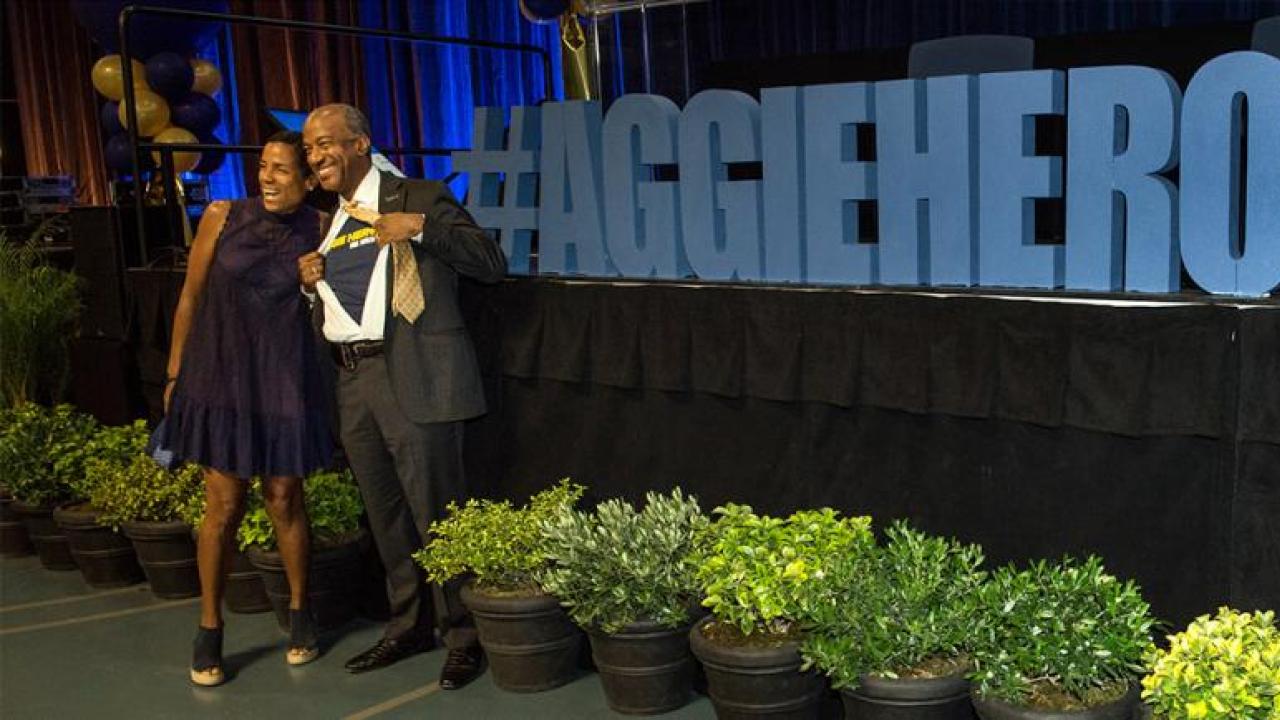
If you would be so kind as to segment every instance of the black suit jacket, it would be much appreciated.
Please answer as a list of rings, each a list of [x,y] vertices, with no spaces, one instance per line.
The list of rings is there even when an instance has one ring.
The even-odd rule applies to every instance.
[[[401,316],[393,315],[391,305],[394,277],[393,264],[388,257],[386,312],[384,335],[386,360],[392,388],[404,414],[417,423],[458,421],[484,414],[486,407],[475,351],[464,324],[458,301],[459,274],[492,284],[505,276],[507,263],[499,245],[473,221],[444,184],[433,181],[406,179],[382,172],[378,209],[380,213],[406,212],[426,215],[421,242],[410,242],[418,264],[425,301],[425,312],[411,325]],[[318,327],[323,327],[323,302],[316,302]]]

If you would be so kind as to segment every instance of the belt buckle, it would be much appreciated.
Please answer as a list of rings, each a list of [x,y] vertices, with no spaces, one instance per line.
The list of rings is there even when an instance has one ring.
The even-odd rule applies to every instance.
[[[340,360],[342,366],[349,371],[353,371],[357,368],[358,356],[349,344],[342,343],[338,345]]]

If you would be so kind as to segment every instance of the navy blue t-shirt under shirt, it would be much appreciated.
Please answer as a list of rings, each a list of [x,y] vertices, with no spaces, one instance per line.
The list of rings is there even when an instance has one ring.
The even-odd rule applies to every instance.
[[[349,217],[329,247],[325,267],[325,279],[346,311],[357,324],[361,323],[364,304],[370,280],[379,250],[374,229],[368,224]]]

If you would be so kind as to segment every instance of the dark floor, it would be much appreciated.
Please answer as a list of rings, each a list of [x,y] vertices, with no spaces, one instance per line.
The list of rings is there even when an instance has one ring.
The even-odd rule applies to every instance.
[[[565,720],[624,717],[608,711],[598,677],[591,673],[562,688],[538,694],[511,694],[495,688],[488,674],[462,690],[443,692],[434,684],[444,655],[440,650],[411,658],[384,670],[355,677],[342,669],[344,660],[370,645],[380,636],[379,626],[360,619],[325,637],[325,656],[307,667],[291,668],[284,663],[284,639],[271,614],[227,615],[225,651],[231,679],[223,686],[210,689],[192,687],[187,677],[191,640],[197,620],[197,600],[160,601],[153,598],[146,585],[107,591],[90,589],[77,573],[42,570],[35,557],[0,560],[0,717],[5,720],[75,718],[264,718],[291,720],[306,718],[459,718],[478,720],[507,718]],[[661,717],[687,719],[715,717],[708,699],[697,695],[690,705]]]

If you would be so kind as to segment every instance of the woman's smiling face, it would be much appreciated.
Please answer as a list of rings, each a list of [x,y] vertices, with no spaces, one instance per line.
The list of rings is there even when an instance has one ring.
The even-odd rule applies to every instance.
[[[269,142],[264,148],[259,161],[258,178],[264,205],[267,210],[274,213],[286,214],[294,211],[302,204],[308,191],[314,188],[316,182],[315,177],[308,172],[307,168],[295,147],[287,143],[279,142]]]

